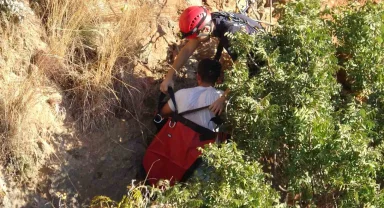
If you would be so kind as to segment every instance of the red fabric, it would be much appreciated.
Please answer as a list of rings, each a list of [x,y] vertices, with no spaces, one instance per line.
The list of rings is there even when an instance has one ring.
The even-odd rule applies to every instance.
[[[176,181],[180,181],[185,173],[200,155],[201,153],[198,149],[198,147],[204,147],[204,145],[214,141],[214,139],[201,142],[199,139],[199,134],[180,122],[177,122],[173,128],[169,126],[171,121],[171,126],[174,124],[169,118],[168,121],[156,136],[146,151],[143,161],[144,167],[148,175],[147,179],[150,184],[156,184],[161,179],[169,179],[172,186]]]

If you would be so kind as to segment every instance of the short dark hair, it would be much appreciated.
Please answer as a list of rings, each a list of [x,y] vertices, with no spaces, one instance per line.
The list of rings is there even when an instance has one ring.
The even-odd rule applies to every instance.
[[[221,65],[219,61],[207,58],[202,60],[198,63],[198,68],[197,72],[200,76],[203,82],[212,84],[216,84],[215,83],[219,77],[221,72]]]

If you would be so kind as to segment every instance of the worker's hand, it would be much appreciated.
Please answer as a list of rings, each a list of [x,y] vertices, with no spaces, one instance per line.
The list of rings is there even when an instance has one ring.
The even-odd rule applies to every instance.
[[[225,97],[223,96],[219,98],[213,103],[209,106],[209,110],[210,110],[216,115],[220,115],[223,111],[224,109]]]
[[[160,91],[166,94],[168,93],[168,87],[171,86],[173,88],[174,83],[172,79],[171,77],[171,79],[167,78],[166,77],[160,85]]]

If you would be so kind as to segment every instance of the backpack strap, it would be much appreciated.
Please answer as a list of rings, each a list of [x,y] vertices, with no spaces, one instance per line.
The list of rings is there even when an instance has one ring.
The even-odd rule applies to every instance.
[[[214,122],[215,124],[219,126],[224,123],[223,119],[217,114],[215,116],[210,119],[210,121]],[[182,116],[187,114],[195,112],[208,108],[211,105],[207,105],[207,106],[202,107],[186,111],[185,111],[181,113],[179,113],[179,115],[183,115]]]
[[[157,112],[161,112],[162,106],[163,108],[162,102],[166,96],[167,95],[161,92],[159,96],[158,101]],[[184,115],[192,113],[208,108],[211,105],[207,105],[207,106],[200,107],[195,109],[185,111],[181,113],[179,113],[180,115]],[[177,110],[177,105],[175,99],[174,93],[172,88],[170,87],[169,86],[168,92],[173,103],[175,107],[175,113]]]
[[[160,113],[163,106],[162,104],[164,99],[166,96],[166,94],[162,93],[164,92],[161,92],[158,99],[157,112],[158,113]]]
[[[179,121],[183,123],[185,125],[189,127],[202,135],[200,138],[201,141],[208,140],[212,139],[215,133],[215,132],[212,131],[193,122],[182,116],[185,115],[205,109],[209,107],[211,105],[209,105],[194,109],[185,111],[181,113],[178,113],[177,107],[175,99],[175,95],[173,89],[169,86],[168,91],[168,92],[173,103],[175,107],[175,110],[172,116],[171,116],[173,121]],[[222,125],[223,121],[217,114],[215,117],[211,118],[210,122],[211,121],[213,122],[217,125]]]
[[[180,115],[184,115],[196,112],[202,110],[203,110],[209,107],[211,105],[206,105],[208,106],[205,106],[197,108],[190,110],[185,111],[181,113],[178,114]]]
[[[210,105],[205,106],[194,109],[188,110],[181,113],[178,113],[177,107],[175,99],[175,95],[172,87],[169,87],[168,90],[169,96],[170,94],[170,99],[171,99],[175,107],[175,111],[174,114],[178,114],[182,116],[188,114],[192,113],[208,108]],[[162,94],[161,92],[160,98],[164,99],[164,97],[162,97],[163,92]],[[159,102],[160,104],[160,99]]]
[[[160,113],[163,106],[163,101],[166,96],[166,94],[162,92],[161,92],[158,99],[157,112]],[[175,111],[177,111],[177,107],[175,99],[174,92],[172,87],[168,87],[168,92],[175,107]]]
[[[205,106],[198,108],[182,112],[183,113],[179,113],[179,115],[183,116],[188,114],[196,112],[202,110],[206,109],[211,105],[206,105],[208,106]],[[213,117],[212,117],[210,121],[214,122],[215,124],[219,126],[224,123],[223,119],[217,114]]]
[[[174,115],[172,115],[172,120],[176,122],[180,122],[184,124],[186,126],[190,128],[196,132],[200,134],[200,141],[203,141],[215,139],[216,135],[216,133],[212,131],[193,122],[188,119],[187,119],[179,114],[174,113]]]
[[[170,100],[171,99],[173,104],[175,108],[175,109],[174,113],[178,114],[177,104],[176,103],[175,99],[175,95],[172,87],[169,86],[168,88],[168,92],[170,96]]]
[[[247,21],[244,20],[236,16],[232,13],[221,11],[217,12],[214,12],[210,15],[212,15],[212,19],[218,17],[223,17],[230,21],[240,23],[247,24]]]

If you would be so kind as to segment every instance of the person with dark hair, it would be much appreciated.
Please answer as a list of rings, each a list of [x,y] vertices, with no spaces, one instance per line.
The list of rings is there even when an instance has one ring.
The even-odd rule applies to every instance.
[[[211,105],[215,101],[220,98],[223,92],[213,88],[220,75],[221,71],[221,65],[218,61],[210,59],[204,59],[199,62],[196,77],[198,86],[196,87],[178,90],[175,94],[175,99],[179,113]],[[211,120],[215,115],[210,109],[206,108],[183,116],[193,122],[201,126],[209,129],[214,131],[214,126]],[[166,116],[171,115],[175,111],[175,107],[170,99],[164,106],[161,111],[161,115]]]
[[[209,59],[204,59],[198,63],[198,69],[197,73],[200,77],[202,82],[205,83],[211,84],[213,86],[216,82],[218,78],[219,75],[220,77],[221,65],[218,61],[217,61]]]

